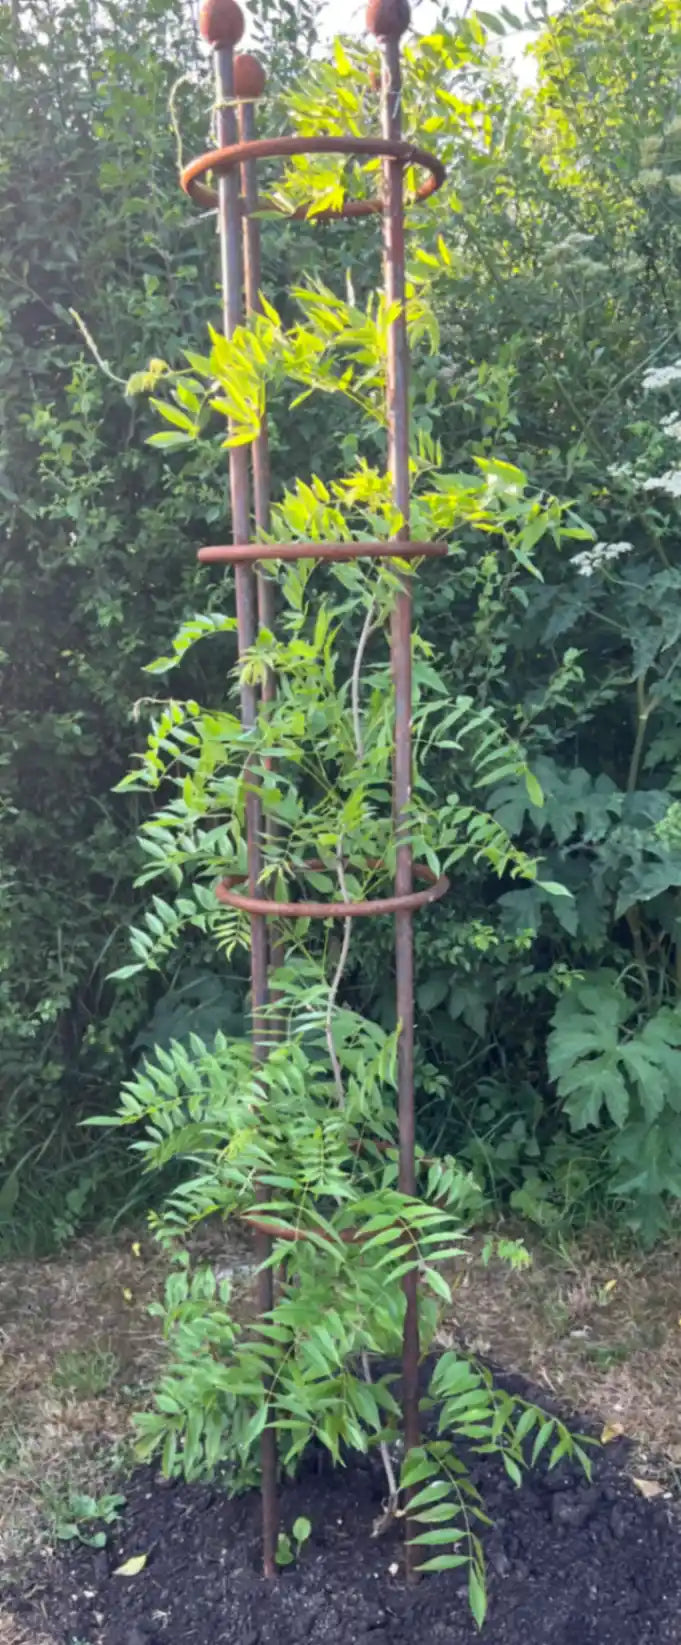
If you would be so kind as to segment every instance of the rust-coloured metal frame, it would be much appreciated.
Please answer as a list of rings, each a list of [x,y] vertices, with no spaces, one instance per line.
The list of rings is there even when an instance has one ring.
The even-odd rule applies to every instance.
[[[237,0],[203,0],[199,27],[214,50],[217,148],[191,162],[181,174],[182,189],[200,206],[217,209],[222,278],[224,334],[229,338],[244,316],[260,309],[260,217],[256,169],[259,160],[324,153],[382,160],[382,194],[315,214],[317,220],[382,216],[385,297],[397,310],[389,328],[387,387],[388,463],[393,499],[405,525],[390,542],[264,544],[248,540],[252,498],[256,530],[267,533],[270,510],[269,456],[266,424],[251,447],[232,447],[228,459],[233,544],[202,547],[200,561],[234,565],[239,654],[253,646],[260,626],[274,628],[276,577],[262,569],[270,562],[299,560],[340,561],[370,558],[391,560],[400,580],[391,627],[391,665],[395,696],[395,747],[393,767],[393,804],[396,832],[396,870],[393,896],[353,902],[279,901],[261,893],[263,822],[256,784],[251,784],[247,804],[247,889],[235,890],[236,880],[224,879],[217,887],[218,899],[251,915],[251,983],[254,1059],[263,1062],[274,1039],[268,978],[283,952],[275,921],[288,918],[343,919],[388,915],[395,918],[396,1002],[400,1029],[398,1048],[399,1187],[407,1195],[415,1194],[413,912],[445,895],[448,880],[413,862],[407,822],[412,782],[411,575],[400,575],[400,563],[446,555],[444,543],[413,541],[409,536],[409,444],[408,355],[405,306],[404,172],[416,166],[429,173],[415,195],[424,201],[442,185],[446,172],[437,157],[402,139],[400,37],[409,24],[408,0],[370,0],[367,21],[381,49],[381,138],[327,136],[256,138],[254,105],[266,85],[260,64],[248,54],[233,56],[245,24]],[[419,1444],[417,1275],[415,1270],[404,1277],[405,1309],[402,1368],[405,1449]],[[264,1571],[274,1576],[278,1523],[276,1435],[266,1426],[261,1439]],[[264,1266],[278,1227],[256,1210],[247,1218],[255,1232],[260,1262],[258,1304],[263,1315],[273,1306],[272,1267]],[[255,724],[259,697],[253,685],[241,684],[241,718],[246,731]],[[263,698],[272,699],[277,683],[269,677],[262,689]],[[407,1514],[407,1572],[414,1573]],[[309,208],[299,206],[292,217],[305,219]],[[217,180],[214,188],[204,181],[209,172]],[[257,1196],[263,1206],[268,1196],[263,1188]],[[426,883],[414,890],[414,878]]]
[[[399,894],[391,897],[354,901],[348,900],[338,903],[315,900],[284,901],[242,894],[234,890],[232,881],[224,878],[216,887],[216,895],[222,903],[253,915],[262,915],[266,918],[284,918],[343,919],[410,912],[429,905],[445,895],[450,883],[446,875],[436,878],[425,865],[415,865],[412,870],[414,877],[428,881],[425,890]],[[322,869],[326,866],[320,862],[308,867]]]
[[[182,170],[181,181],[183,189],[203,208],[212,208],[218,204],[219,190],[205,185],[203,179],[210,171],[220,176],[242,162],[316,154],[336,154],[352,157],[391,159],[403,166],[420,166],[430,173],[417,192],[417,200],[425,200],[443,184],[446,169],[437,158],[428,152],[398,139],[397,135],[376,139],[317,135],[302,138],[286,137],[254,140],[218,148],[198,157]],[[381,196],[357,201],[350,201],[338,208],[329,208],[317,214],[321,219],[358,217],[382,214],[385,207]],[[303,204],[291,214],[294,219],[304,219],[311,208]]]
[[[444,557],[448,552],[446,544],[434,542],[399,541],[399,555],[394,540],[372,542],[307,543],[303,542],[262,544],[258,543],[207,546],[198,551],[198,559],[204,563],[226,563],[265,562],[270,560],[294,561],[309,559],[339,562],[364,558],[399,558],[406,561],[427,558]]]

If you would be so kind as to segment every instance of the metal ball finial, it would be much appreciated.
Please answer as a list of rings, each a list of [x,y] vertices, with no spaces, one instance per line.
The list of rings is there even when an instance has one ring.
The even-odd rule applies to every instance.
[[[377,38],[399,37],[408,29],[411,19],[409,0],[369,0],[366,16],[367,29]]]
[[[234,93],[237,98],[248,100],[259,98],[263,95],[266,87],[266,75],[263,67],[258,58],[250,53],[241,53],[234,58]]]
[[[214,48],[236,45],[243,35],[245,25],[243,13],[236,0],[202,0],[199,12],[199,29],[203,38]]]

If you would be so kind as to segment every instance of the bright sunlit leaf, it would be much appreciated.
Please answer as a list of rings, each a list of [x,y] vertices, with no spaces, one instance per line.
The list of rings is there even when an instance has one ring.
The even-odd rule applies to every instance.
[[[147,1563],[148,1555],[145,1553],[131,1557],[120,1566],[114,1570],[113,1575],[125,1577],[133,1577],[141,1573]]]

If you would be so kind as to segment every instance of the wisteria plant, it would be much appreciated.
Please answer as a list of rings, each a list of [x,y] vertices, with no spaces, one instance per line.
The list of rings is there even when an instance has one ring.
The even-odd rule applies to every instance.
[[[585,1452],[558,1420],[496,1386],[484,1365],[452,1348],[432,1360],[422,1402],[423,1442],[405,1455],[399,1452],[400,1416],[390,1364],[400,1352],[406,1272],[420,1273],[420,1348],[427,1363],[451,1298],[447,1276],[481,1200],[477,1182],[451,1158],[419,1156],[418,1194],[398,1191],[395,1070],[400,1024],[389,1029],[358,1011],[350,985],[353,921],[273,921],[279,956],[265,1026],[267,1058],[254,1064],[250,1036],[183,1037],[149,1054],[123,1091],[116,1123],[136,1128],[135,1146],[147,1172],[179,1161],[182,1176],[153,1222],[176,1259],[159,1312],[172,1353],[150,1409],[137,1418],[142,1455],[161,1451],[164,1470],[192,1479],[219,1470],[234,1491],[255,1483],[262,1429],[275,1429],[282,1473],[291,1474],[314,1439],[340,1464],[350,1452],[374,1452],[383,1460],[385,1498],[376,1533],[409,1510],[422,1571],[468,1566],[470,1604],[480,1624],[486,1607],[480,1526],[486,1516],[466,1461],[471,1453],[496,1453],[516,1484],[528,1459],[575,1457],[588,1469]],[[294,897],[296,885],[335,901],[377,896],[393,878],[396,841],[390,805],[393,707],[385,636],[397,587],[411,567],[397,559],[318,566],[272,562],[278,597],[277,633],[261,630],[252,649],[234,663],[234,618],[215,607],[184,622],[167,655],[148,665],[155,677],[179,668],[188,651],[210,638],[230,657],[225,701],[207,709],[179,696],[155,703],[146,750],[122,786],[149,794],[155,807],[141,827],[142,884],[171,883],[169,899],[152,889],[144,924],[132,932],[134,960],[123,972],[160,966],[187,928],[201,932],[225,967],[250,935],[242,915],[216,898],[216,884],[246,878],[245,810],[249,788],[257,786],[263,821],[263,886],[275,900]],[[363,308],[316,285],[296,292],[300,318],[287,328],[271,305],[228,340],[213,331],[207,355],[190,354],[179,373],[157,360],[142,386],[171,394],[154,402],[166,426],[151,439],[172,450],[208,433],[216,416],[230,420],[225,444],[256,438],[269,397],[277,406],[291,383],[298,395],[331,394],[352,402],[370,452],[343,477],[295,481],[273,510],[270,541],[355,541],[392,537],[401,525],[374,454],[382,439],[387,311],[379,298]],[[521,777],[535,806],[543,802],[539,784],[489,708],[457,690],[418,629],[414,638],[414,770],[408,830],[415,860],[435,875],[484,858],[493,874],[537,882],[541,871],[484,808],[484,795],[506,776]],[[411,535],[449,540],[465,585],[481,556],[497,555],[534,576],[533,547],[549,531],[557,542],[586,534],[551,498],[532,496],[521,470],[486,458],[471,475],[443,473],[439,448],[421,426],[412,456]],[[277,1284],[271,1315],[254,1321],[233,1310],[230,1282],[205,1265],[194,1268],[185,1241],[206,1217],[268,1229]],[[277,684],[248,733],[230,704],[229,690],[269,678]],[[432,344],[434,322],[423,293],[414,289],[407,310],[413,346]],[[539,881],[549,899],[564,895],[561,885]]]

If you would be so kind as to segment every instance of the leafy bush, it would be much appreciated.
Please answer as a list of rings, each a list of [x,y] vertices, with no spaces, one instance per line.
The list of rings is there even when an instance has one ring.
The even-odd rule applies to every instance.
[[[520,741],[546,796],[539,809],[516,778],[488,794],[490,814],[521,829],[520,845],[574,895],[559,899],[527,884],[495,883],[485,860],[468,864],[447,909],[424,915],[417,932],[420,1137],[469,1159],[497,1195],[546,1227],[586,1220],[605,1205],[651,1238],[664,1223],[678,1177],[668,1054],[656,1062],[665,1109],[642,1114],[634,1082],[621,1126],[603,1103],[597,1123],[573,1130],[585,1098],[558,1089],[550,1074],[569,980],[596,985],[606,971],[626,997],[624,1040],[678,1011],[678,717],[676,397],[679,308],[679,20],[673,0],[611,7],[591,0],[543,21],[536,45],[537,83],[518,91],[494,36],[472,15],[409,47],[404,111],[415,135],[436,145],[450,167],[445,192],[413,221],[412,266],[432,344],[418,365],[417,427],[441,446],[446,470],[471,475],[477,459],[508,462],[529,478],[526,497],[572,503],[600,546],[560,552],[547,534],[533,549],[534,576],[500,553],[491,517],[483,550],[474,519],[458,516],[456,554],[417,595],[422,636],[440,649],[447,692],[483,703],[511,741]],[[2,633],[4,690],[0,1005],[3,1049],[0,1216],[9,1239],[63,1239],[107,1199],[122,1212],[120,1162],[74,1133],[74,1122],[131,1070],[159,998],[174,1006],[189,978],[218,975],[199,927],[142,990],[138,978],[114,995],[106,980],[140,903],[130,888],[136,818],[124,796],[111,797],[135,739],[128,706],[145,691],[140,664],[194,605],[207,608],[193,550],[224,518],[223,457],[207,439],[172,456],[173,486],[160,455],[140,450],[152,416],[99,370],[68,311],[80,311],[111,371],[125,382],[163,356],[176,368],[184,344],[200,349],[215,308],[212,222],[188,224],[177,188],[166,101],[178,73],[195,75],[193,31],[178,0],[147,8],[143,25],[115,6],[101,25],[75,0],[53,17],[40,0],[2,10],[2,154],[10,213],[2,251],[3,480]],[[264,233],[266,290],[287,325],[302,263],[364,309],[378,250],[372,230],[282,224]],[[365,55],[346,42],[330,65],[305,58],[304,86],[296,88],[295,28],[279,57],[291,114],[299,128],[375,130],[376,106]],[[310,481],[311,453],[328,482],[352,462],[362,420],[352,408],[327,421],[307,401],[289,419],[286,398],[274,398],[271,429],[277,495],[292,472]],[[347,978],[357,1005],[391,1029],[392,991],[387,934],[358,933]],[[205,147],[206,116],[189,87],[175,95],[185,151]],[[293,187],[338,188],[334,163],[323,156]],[[182,689],[206,698],[216,683],[208,657]],[[29,191],[22,186],[26,130],[42,144]],[[442,754],[439,792],[459,786],[459,754]],[[285,9],[262,8],[266,36],[285,27]],[[245,979],[236,956],[230,981],[242,1010]],[[68,109],[52,91],[69,85]]]
[[[225,515],[222,454],[203,451],[170,487],[162,460],[142,448],[139,401],[124,391],[127,378],[181,337],[199,339],[214,312],[213,223],[188,223],[176,179],[176,141],[167,104],[183,71],[192,85],[177,89],[185,143],[205,148],[209,99],[196,99],[196,25],[183,0],[152,0],[141,19],[116,2],[95,17],[85,0],[65,0],[57,15],[45,0],[22,0],[0,9],[0,163],[3,173],[3,233],[0,251],[0,609],[3,722],[0,731],[0,1042],[0,1244],[44,1247],[62,1243],[96,1215],[114,1220],[135,1211],[136,1189],[123,1155],[96,1145],[78,1122],[121,1084],[163,995],[166,1022],[199,968],[209,990],[211,959],[199,941],[173,958],[166,976],[112,990],[107,977],[123,954],[137,899],[132,891],[138,818],[129,801],[112,795],[136,740],[133,705],[146,689],[140,667],[192,603],[201,584],[194,550]],[[311,37],[311,10],[300,6],[295,18],[268,2],[262,9],[261,47],[273,43],[289,75]],[[106,366],[102,371],[80,331],[73,311],[82,317]],[[278,239],[276,279],[286,277],[287,232]],[[32,132],[31,178],[26,173],[26,132]],[[243,1001],[243,979],[233,983]]]
[[[542,876],[572,892],[559,899],[534,884],[491,886],[483,865],[460,879],[449,912],[424,917],[417,934],[422,1140],[439,1138],[486,1170],[488,1181],[519,1210],[546,1226],[589,1218],[604,1202],[647,1238],[660,1231],[679,1186],[674,1054],[678,1033],[678,758],[679,632],[676,617],[678,513],[679,125],[671,109],[680,66],[681,38],[677,7],[660,0],[650,7],[587,5],[545,21],[536,49],[538,85],[518,94],[475,17],[410,47],[405,102],[414,131],[428,132],[450,168],[444,198],[419,220],[411,273],[439,326],[438,341],[421,378],[420,426],[441,439],[447,461],[464,470],[473,459],[518,465],[537,492],[569,501],[594,533],[591,546],[565,554],[546,533],[535,545],[532,576],[500,553],[492,533],[486,553],[476,547],[474,519],[458,521],[456,549],[423,608],[424,634],[450,649],[450,690],[465,688],[520,742],[546,799],[539,807],[519,777],[501,782],[488,799],[490,813],[543,862]],[[611,1105],[595,1103],[593,1059],[583,1055],[567,1074],[559,1047],[580,1006],[570,983],[598,988],[603,971],[610,973],[624,1026]],[[341,60],[309,80],[294,107],[301,126],[372,118],[357,72]],[[371,933],[354,978],[363,1005],[390,1020],[384,949]],[[643,1108],[633,1060],[642,1043],[655,1092]]]

